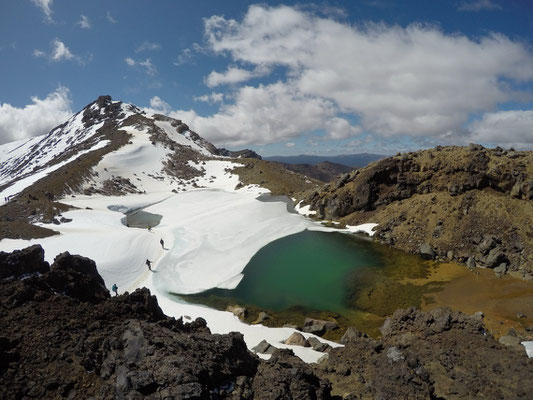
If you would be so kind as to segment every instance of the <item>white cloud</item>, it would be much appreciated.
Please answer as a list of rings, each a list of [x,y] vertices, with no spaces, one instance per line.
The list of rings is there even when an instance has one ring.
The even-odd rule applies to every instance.
[[[329,120],[325,122],[325,129],[331,139],[343,139],[358,135],[363,132],[362,128],[358,126],[353,126],[345,119],[336,117]]]
[[[166,114],[172,117],[183,120],[194,130],[202,136],[218,145],[235,146],[241,146],[252,143],[257,144],[265,144],[283,141],[296,136],[305,131],[324,129],[330,134],[329,129],[337,125],[334,106],[330,101],[318,98],[304,97],[297,93],[296,89],[281,82],[257,87],[246,86],[239,89],[235,94],[235,104],[222,105],[219,112],[209,117],[201,117],[194,111],[177,110],[169,112],[167,107]]]
[[[501,6],[492,0],[472,0],[468,1],[462,1],[458,6],[458,11],[472,11],[477,12],[475,11],[492,10],[497,10],[502,8]]]
[[[156,75],[157,71],[156,67],[153,65],[150,58],[148,58],[143,61],[137,63],[139,65],[145,68],[145,72],[149,75],[153,76]]]
[[[47,22],[53,22],[52,16],[53,12],[51,8],[53,1],[54,0],[31,0],[32,3],[41,9],[41,10],[44,14],[46,23]]]
[[[157,73],[157,69],[152,63],[150,58],[147,58],[143,61],[136,61],[130,57],[128,57],[123,60],[131,67],[138,66],[142,67],[144,68],[146,73],[151,76],[155,76]]]
[[[113,17],[109,11],[106,12],[106,17],[107,21],[113,24],[119,23],[118,22],[118,20]]]
[[[80,15],[80,20],[77,24],[83,29],[90,29],[91,27],[90,21],[89,21],[88,17],[84,15]]]
[[[155,96],[154,97],[150,99],[150,104],[151,112],[159,113],[164,114],[169,114],[171,111],[171,106],[160,98],[161,97]]]
[[[212,93],[200,96],[194,98],[195,101],[205,102],[209,104],[221,103],[224,99],[224,94],[222,93],[216,92],[212,92]]]
[[[71,60],[76,59],[78,58],[74,56],[66,45],[58,39],[55,39],[52,44],[53,48],[52,53],[52,60],[54,61]]]
[[[195,117],[196,124],[218,140],[252,141],[252,132],[258,132],[257,143],[265,143],[294,136],[308,129],[325,128],[332,139],[356,135],[362,129],[385,137],[407,135],[417,138],[449,139],[467,136],[464,127],[472,114],[494,109],[501,103],[523,99],[525,95],[509,89],[533,80],[533,53],[525,45],[498,34],[490,34],[477,40],[458,34],[448,35],[435,27],[416,24],[405,27],[376,24],[356,26],[321,17],[287,6],[273,7],[252,5],[241,21],[214,16],[205,20],[205,35],[210,51],[231,57],[231,62],[270,69],[281,67],[287,70],[285,78],[274,85],[236,88],[235,104],[222,106],[220,112],[208,118]],[[250,71],[229,68],[225,73],[211,73],[205,82],[212,85],[241,80],[250,76]],[[258,101],[244,95],[253,91],[261,98],[272,98],[264,93],[275,89],[280,102],[268,102],[268,117],[249,105]],[[308,115],[303,110],[321,105],[319,115],[327,117],[327,121],[309,124],[294,120]],[[362,127],[347,127],[339,120],[341,113],[358,117]],[[286,113],[283,108],[288,107],[292,111],[296,104],[295,114]],[[241,125],[229,121],[229,117],[238,119]]]
[[[40,99],[36,97],[31,98],[32,103],[20,108],[18,108],[6,103],[0,105],[0,144],[48,133],[51,129],[67,120],[72,115],[71,104],[69,97],[69,90],[61,85],[55,92],[51,93],[44,99]]]
[[[225,72],[221,73],[214,71],[211,72],[206,79],[206,85],[209,87],[215,87],[220,85],[229,84],[235,84],[249,80],[255,77],[258,77],[266,75],[270,73],[270,70],[264,66],[259,66],[252,71],[234,67],[229,67]]]
[[[74,61],[82,65],[86,64],[92,60],[92,54],[89,54],[83,58],[79,56],[73,54],[67,46],[60,40],[56,38],[52,41],[51,45],[51,49],[50,53],[37,49],[33,49],[33,56],[39,58],[48,58],[48,60],[53,62],[68,61]]]
[[[184,49],[181,54],[178,55],[175,62],[174,61],[174,65],[179,66],[184,64],[191,60],[193,56],[193,52],[191,49],[187,48],[188,49]]]
[[[46,55],[46,53],[40,50],[36,49],[34,49],[33,54],[34,56],[39,58],[41,57],[45,57]]]
[[[159,50],[161,49],[161,45],[158,43],[148,41],[144,41],[140,46],[136,48],[135,52],[137,53],[145,51],[154,51]]]
[[[288,142],[284,144],[286,145],[285,146],[289,148],[291,148],[295,146],[295,143],[293,142]]]
[[[487,113],[482,116],[481,120],[475,121],[468,126],[471,133],[471,140],[477,142],[503,144],[508,143],[514,143],[518,144],[522,147],[529,146],[530,149],[533,145],[533,110],[513,110],[509,111],[502,111],[491,113]]]

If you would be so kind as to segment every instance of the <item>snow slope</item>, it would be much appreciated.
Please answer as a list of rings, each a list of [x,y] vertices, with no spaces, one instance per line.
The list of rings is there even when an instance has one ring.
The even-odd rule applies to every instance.
[[[0,243],[0,250],[7,251],[22,248],[34,243],[40,243],[45,250],[46,258],[51,263],[56,255],[66,250],[72,253],[90,257],[96,261],[99,270],[109,288],[116,282],[120,292],[131,291],[138,287],[148,286],[156,295],[163,309],[168,315],[178,316],[204,317],[213,333],[224,333],[236,330],[242,332],[249,347],[253,347],[264,339],[279,347],[288,347],[278,342],[287,338],[294,330],[286,328],[278,329],[247,325],[241,322],[233,314],[170,299],[167,292],[185,292],[190,293],[214,287],[235,287],[240,279],[242,271],[249,260],[260,248],[275,239],[306,229],[328,230],[296,214],[287,214],[285,202],[261,202],[254,199],[264,190],[253,188],[245,188],[235,192],[223,190],[223,186],[232,186],[236,178],[222,172],[229,163],[224,161],[212,161],[209,167],[213,174],[217,168],[220,174],[213,189],[199,189],[177,194],[170,192],[160,192],[117,197],[93,196],[82,196],[66,202],[82,208],[91,206],[92,210],[83,209],[68,212],[63,215],[74,220],[70,223],[59,225],[60,235],[38,240],[25,241],[3,239]],[[129,228],[121,224],[122,213],[109,210],[108,206],[122,206],[126,208],[146,207],[146,211],[163,215],[162,223],[151,230]],[[309,362],[317,360],[322,354],[307,348],[291,346],[302,359]],[[145,264],[146,258],[154,261],[154,273],[149,272]],[[158,244],[161,237],[165,242],[166,251]]]
[[[108,288],[117,283],[120,293],[147,286],[156,296],[164,312],[171,316],[204,317],[213,333],[242,332],[250,349],[265,339],[274,346],[291,348],[306,362],[316,361],[322,354],[307,348],[282,344],[295,330],[287,328],[269,328],[259,325],[246,325],[232,314],[184,302],[169,293],[194,293],[213,288],[235,288],[242,278],[242,272],[251,257],[261,248],[273,240],[308,229],[327,231],[331,230],[300,215],[289,213],[285,203],[257,201],[257,197],[269,191],[253,184],[235,191],[239,178],[230,171],[236,165],[223,159],[215,159],[198,162],[189,161],[189,166],[205,172],[204,176],[187,181],[166,174],[161,167],[171,151],[167,142],[154,142],[152,135],[162,132],[177,144],[189,147],[202,155],[212,155],[207,142],[187,130],[178,134],[176,121],[159,120],[156,116],[143,114],[130,125],[119,124],[120,129],[131,135],[130,143],[105,155],[93,171],[93,176],[86,186],[96,186],[116,177],[129,179],[140,192],[123,196],[79,195],[60,200],[77,208],[62,215],[73,222],[52,226],[60,235],[34,240],[0,240],[0,251],[10,251],[38,243],[45,249],[45,257],[50,263],[59,254],[65,251],[94,259]],[[10,182],[14,177],[21,178],[2,192],[3,196],[14,195],[43,177],[85,153],[106,146],[106,140],[94,141],[94,136],[101,123],[83,127],[83,110],[46,136],[0,147],[1,168],[0,183]],[[121,223],[124,211],[139,209],[162,216],[161,223],[150,230],[127,227]],[[141,111],[130,105],[121,104],[121,121]],[[88,140],[93,144],[76,153],[65,153],[74,146]],[[97,122],[100,112],[96,103],[88,107]],[[69,159],[51,166],[50,160],[69,154]],[[153,273],[147,270],[146,259],[153,261]],[[371,233],[372,225],[357,228]],[[165,249],[159,244],[160,239],[164,239]]]

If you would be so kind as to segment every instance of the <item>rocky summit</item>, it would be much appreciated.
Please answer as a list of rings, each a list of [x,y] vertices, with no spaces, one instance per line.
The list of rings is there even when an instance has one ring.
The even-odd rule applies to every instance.
[[[44,253],[39,245],[11,253],[0,252],[0,327],[0,398],[7,399],[91,398],[96,399],[295,399],[499,398],[506,399],[527,398],[533,391],[533,360],[527,358],[524,351],[498,343],[484,328],[481,315],[469,316],[443,308],[424,313],[413,309],[399,310],[382,325],[382,339],[373,339],[350,328],[343,338],[344,347],[331,349],[319,364],[305,364],[289,350],[275,350],[267,362],[248,351],[241,334],[212,335],[202,319],[188,323],[165,316],[159,307],[156,298],[146,289],[111,297],[92,260],[63,252],[50,266],[43,258]]]
[[[473,144],[467,147],[450,146],[403,154],[381,160],[342,176],[305,196],[303,204],[309,204],[319,219],[334,219],[350,225],[366,222],[378,223],[375,237],[382,242],[412,253],[417,253],[427,259],[449,260],[464,263],[471,267],[483,267],[494,268],[497,274],[510,273],[520,278],[533,279],[533,161],[533,152],[499,148],[491,149]]]

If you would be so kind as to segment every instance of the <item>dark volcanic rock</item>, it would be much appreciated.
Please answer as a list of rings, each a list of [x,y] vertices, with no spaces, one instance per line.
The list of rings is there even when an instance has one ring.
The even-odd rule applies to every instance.
[[[422,258],[428,260],[433,260],[435,257],[435,253],[432,247],[427,243],[423,243],[420,247],[419,249],[419,253]]]
[[[98,273],[95,262],[85,257],[70,255],[67,251],[56,257],[46,277],[46,281],[55,291],[63,293],[79,300],[94,303],[100,302],[110,297],[109,292],[106,288],[104,280]]]
[[[310,318],[306,318],[304,322],[303,331],[309,333],[315,334],[320,336],[329,331],[334,330],[339,328],[338,323],[331,321],[327,321],[314,319]]]
[[[249,149],[240,150],[236,151],[232,151],[224,148],[219,148],[218,150],[217,148],[217,153],[222,156],[230,157],[235,158],[253,158],[261,160],[262,158],[261,156],[254,151]]]
[[[263,341],[263,349],[273,356],[266,362],[249,352],[240,332],[221,335],[211,334],[203,318],[189,323],[165,316],[147,288],[111,298],[100,292],[103,282],[97,274],[93,261],[64,253],[56,259],[50,271],[27,274],[44,263],[42,249],[34,247],[14,254],[1,253],[2,260],[11,259],[11,266],[24,279],[4,278],[0,280],[0,399],[40,398],[149,399],[330,399],[332,392],[342,394],[343,398],[417,399],[438,398],[479,398],[526,399],[533,390],[533,360],[527,358],[515,335],[510,334],[499,343],[486,331],[480,316],[469,316],[443,308],[424,313],[414,309],[398,310],[382,325],[383,339],[375,340],[350,329],[344,336],[345,347],[333,348],[321,347],[321,351],[329,351],[329,356],[318,365],[304,363],[289,350],[278,350]],[[309,338],[308,342],[317,350],[325,343]],[[23,267],[12,262],[17,256]]]
[[[341,388],[346,398],[417,399],[440,398],[495,398],[508,399],[527,398],[533,389],[533,360],[527,358],[523,348],[512,349],[501,345],[484,329],[481,318],[467,315],[444,308],[423,312],[412,309],[398,310],[385,323],[382,329],[383,337],[380,341],[369,338],[353,336],[343,348],[335,348],[330,351],[328,361],[321,366],[335,388]]]
[[[317,377],[311,368],[289,354],[278,355],[266,364],[249,352],[241,334],[235,332],[224,335],[212,335],[202,318],[189,323],[165,316],[147,288],[111,298],[102,294],[103,282],[91,260],[64,253],[57,257],[50,271],[32,275],[21,280],[10,278],[0,280],[0,327],[0,399],[40,398],[151,399],[250,399],[273,398],[271,393],[279,393],[279,399],[304,398],[328,399],[330,389],[329,383]],[[20,252],[9,254],[2,253],[2,260],[10,259],[12,268],[24,275],[44,263],[40,247],[34,247]],[[16,258],[22,262],[20,266],[13,262]]]
[[[0,252],[0,280],[10,276],[19,277],[26,274],[41,273],[49,272],[49,264],[44,261],[44,249],[38,245],[33,245],[33,246],[20,250],[16,250],[12,253]]]
[[[318,378],[314,373],[310,366],[302,362],[299,358],[295,357],[291,350],[283,349],[278,349],[268,361],[260,364],[257,373],[256,377],[253,382],[254,399],[330,399],[331,385],[328,381]]]

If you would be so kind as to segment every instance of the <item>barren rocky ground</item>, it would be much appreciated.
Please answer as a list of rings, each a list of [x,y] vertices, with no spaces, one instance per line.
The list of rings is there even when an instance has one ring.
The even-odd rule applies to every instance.
[[[418,253],[427,258],[462,262],[472,267],[493,267],[498,274],[510,273],[520,278],[533,279],[533,156],[533,152],[523,152],[498,148],[489,150],[478,145],[466,147],[437,147],[433,149],[398,155],[373,163],[366,167],[341,176],[336,180],[303,196],[304,202],[317,212],[317,218],[337,220],[347,224],[370,222],[379,223],[375,237],[384,243],[412,253]]]
[[[247,350],[241,334],[212,335],[202,319],[189,323],[165,316],[147,289],[111,298],[91,259],[64,253],[57,257],[51,266],[44,261],[42,247],[34,246],[21,251],[0,254],[0,397],[6,399],[37,398],[198,399],[313,399],[482,398],[526,398],[533,390],[533,361],[517,346],[505,347],[484,330],[482,316],[469,316],[442,308],[425,313],[412,309],[397,311],[382,327],[383,338],[375,340],[350,329],[342,339],[346,347],[330,350],[329,357],[317,365],[305,365],[288,350],[276,350],[269,361],[261,360]]]

